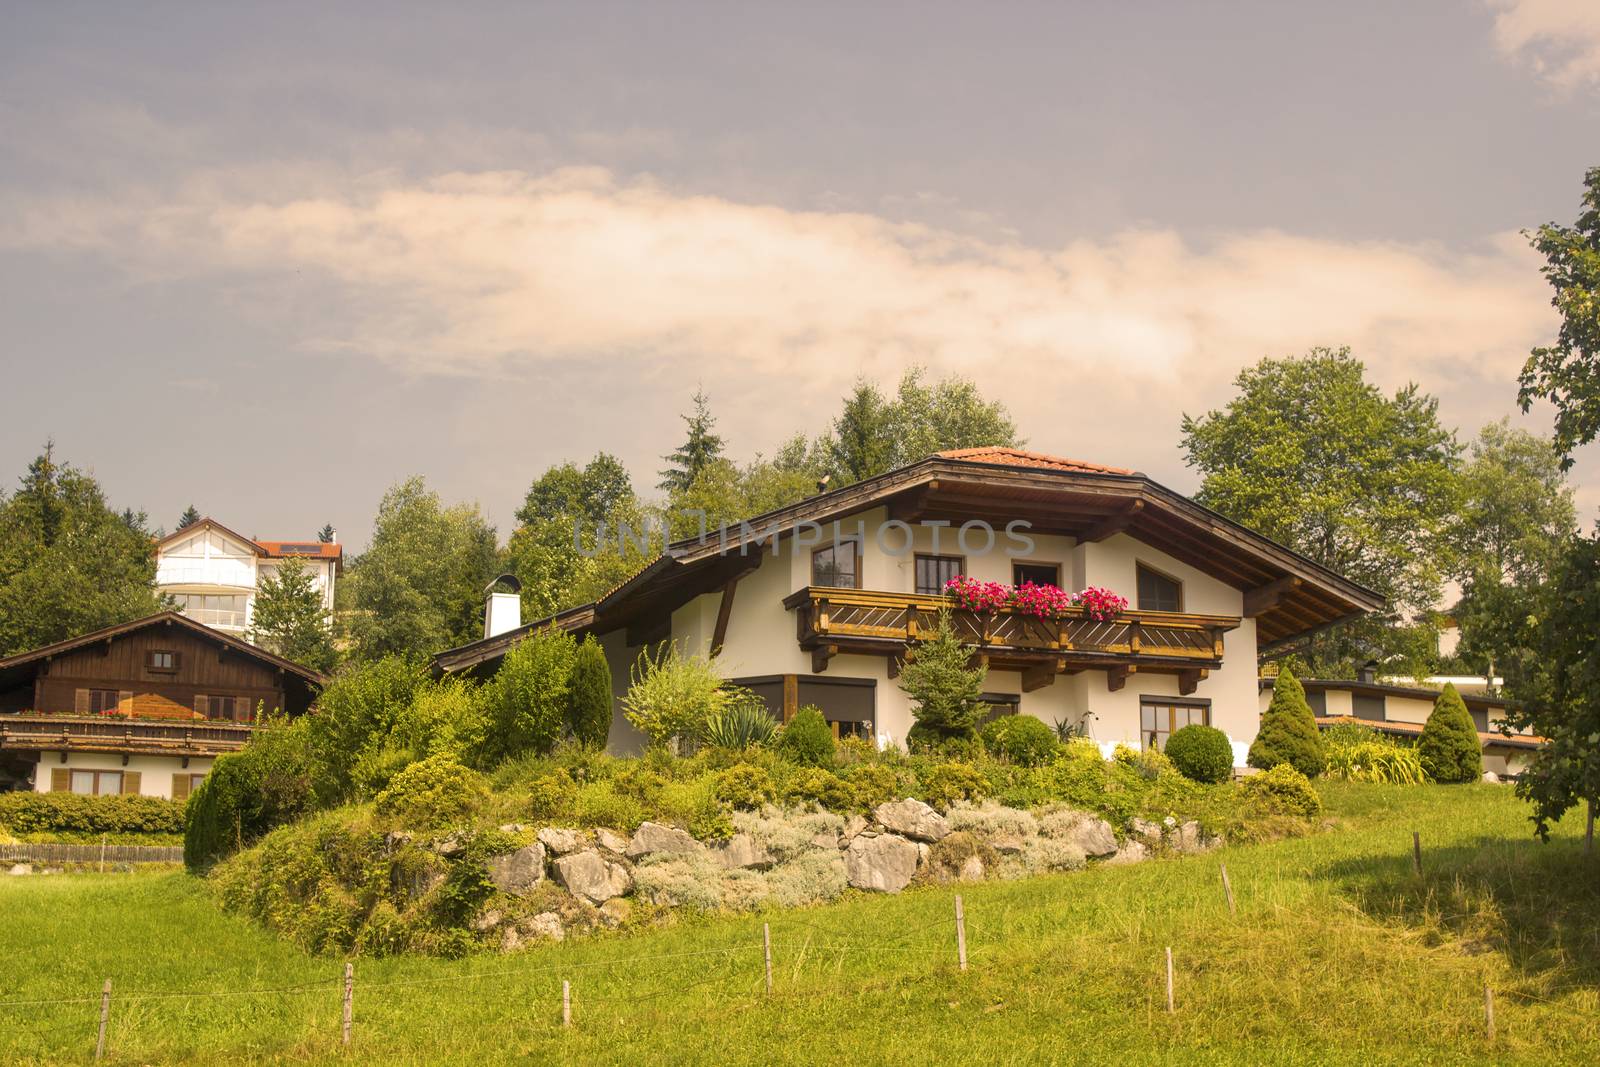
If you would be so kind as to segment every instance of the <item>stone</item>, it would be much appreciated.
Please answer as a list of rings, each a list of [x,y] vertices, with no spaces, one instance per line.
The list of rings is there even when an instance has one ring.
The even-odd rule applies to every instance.
[[[521,834],[525,829],[524,824],[514,823],[499,826],[499,831],[503,833],[512,834]]]
[[[520,932],[515,925],[504,927],[501,934],[501,951],[507,953],[516,951],[522,947],[522,940]]]
[[[549,827],[538,831],[537,840],[554,855],[564,855],[574,852],[582,845],[583,841],[580,831],[571,829]]]
[[[1136,840],[1131,840],[1126,843],[1113,855],[1105,861],[1109,865],[1124,865],[1140,862],[1148,858],[1149,850],[1143,842]]]
[[[385,851],[391,853],[400,847],[410,842],[413,838],[413,834],[406,831],[389,831],[384,836],[384,845]]]
[[[427,868],[410,874],[403,883],[409,898],[418,899],[424,897],[436,889],[446,881],[448,872],[435,868]],[[394,883],[399,889],[401,884],[397,878]]]
[[[1183,823],[1178,829],[1174,846],[1179,853],[1196,853],[1206,851],[1211,847],[1211,842],[1204,834],[1198,822],[1191,820]]]
[[[20,876],[32,875],[35,872],[32,863],[16,863],[11,866],[9,870],[9,875]]]
[[[1162,828],[1159,824],[1135,817],[1130,823],[1132,833],[1153,843],[1160,841],[1162,836]]]
[[[876,892],[898,893],[909,884],[917,869],[919,850],[914,842],[893,834],[883,834],[872,836],[861,835],[852,840],[844,854],[847,882],[852,887]]]
[[[774,859],[768,850],[747,833],[737,833],[716,851],[716,857],[722,866],[731,869],[765,869],[772,866]],[[830,841],[829,848],[834,847]]]
[[[647,821],[640,825],[626,846],[625,855],[631,860],[658,853],[687,854],[699,851],[703,846],[684,830]]]
[[[840,847],[844,846],[848,841],[866,830],[869,825],[868,821],[864,816],[858,814],[850,816],[841,832],[842,841]]]
[[[448,857],[460,854],[464,849],[464,845],[457,836],[453,836],[433,842],[431,850],[439,856]]]
[[[536,915],[526,922],[527,932],[532,936],[557,941],[565,940],[565,931],[558,914],[554,912],[544,912]]]
[[[602,848],[621,855],[626,849],[628,844],[627,838],[607,829],[598,829],[595,834],[596,843]]]
[[[815,834],[810,840],[811,845],[823,849],[837,849],[845,847],[848,843],[846,839],[834,833],[828,832]]]
[[[616,928],[625,923],[631,915],[632,905],[626,898],[617,897],[605,902],[598,910],[599,919],[602,924],[610,928]]]
[[[624,894],[632,887],[632,878],[626,867],[607,859],[596,850],[587,850],[556,859],[554,864],[556,880],[572,894],[597,905]]]
[[[500,925],[505,915],[498,909],[487,909],[473,922],[473,928],[481,933]]]
[[[986,872],[982,858],[975,854],[968,857],[957,874],[957,881],[980,881],[984,879]]]
[[[1084,814],[1064,839],[1080,847],[1088,858],[1111,856],[1118,851],[1118,845],[1114,830],[1107,821]]]
[[[990,846],[998,853],[1002,855],[1019,855],[1025,850],[1026,844],[1024,838],[1019,835],[1007,833],[1002,833],[992,836],[989,840]]]
[[[543,880],[545,872],[545,849],[542,844],[534,843],[507,854],[491,857],[486,864],[489,879],[500,891],[516,895],[523,895]]]
[[[930,806],[914,799],[908,798],[900,801],[881,804],[873,811],[874,818],[888,831],[906,837],[927,842],[936,842],[947,836],[950,830],[947,820]]]
[[[1486,783],[1496,784],[1500,781],[1499,775],[1492,771],[1485,771],[1482,775],[1482,781]]]

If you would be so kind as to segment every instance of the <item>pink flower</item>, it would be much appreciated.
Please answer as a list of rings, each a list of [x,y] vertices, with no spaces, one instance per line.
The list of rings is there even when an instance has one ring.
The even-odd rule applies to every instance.
[[[1130,605],[1127,599],[1103,587],[1089,587],[1074,595],[1073,602],[1082,608],[1085,617],[1098,621],[1112,621]]]

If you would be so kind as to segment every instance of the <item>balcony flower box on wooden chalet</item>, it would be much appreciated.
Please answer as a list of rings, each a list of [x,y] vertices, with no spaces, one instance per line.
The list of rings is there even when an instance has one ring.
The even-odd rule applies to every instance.
[[[1050,619],[1005,606],[989,611],[967,610],[947,596],[809,586],[784,599],[785,607],[796,612],[797,634],[801,646],[812,653],[812,672],[824,672],[831,657],[842,652],[889,655],[892,678],[905,658],[914,657],[918,637],[936,626],[939,610],[948,608],[958,637],[976,648],[978,659],[991,669],[1021,671],[1024,692],[1050,685],[1056,675],[1089,669],[1106,670],[1109,690],[1122,689],[1128,675],[1136,672],[1177,674],[1185,694],[1222,663],[1225,633],[1239,626],[1240,617],[1126,609],[1109,620],[1099,620],[1075,610]]]

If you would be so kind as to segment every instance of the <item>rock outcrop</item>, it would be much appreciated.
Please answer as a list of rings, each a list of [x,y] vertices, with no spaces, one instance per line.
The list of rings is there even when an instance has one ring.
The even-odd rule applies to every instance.
[[[906,887],[916,873],[919,860],[919,850],[916,843],[896,834],[882,834],[872,835],[863,833],[852,840],[843,853],[848,884],[853,887],[871,891],[897,893]]]
[[[545,846],[536,842],[510,853],[492,857],[485,862],[489,879],[500,891],[519,896],[524,895],[545,878]]]
[[[556,880],[571,893],[596,906],[627,892],[632,886],[632,876],[622,864],[607,859],[596,850],[587,850],[558,858],[554,863]]]
[[[932,843],[943,839],[951,830],[946,819],[930,806],[920,801],[908,798],[903,800],[881,804],[872,812],[876,821],[891,833],[915,840]]]

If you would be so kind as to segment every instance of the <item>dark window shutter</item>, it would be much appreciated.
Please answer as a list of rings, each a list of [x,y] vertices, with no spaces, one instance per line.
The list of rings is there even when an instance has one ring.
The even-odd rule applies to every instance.
[[[123,771],[122,776],[122,793],[135,795],[140,794],[142,773],[138,771]]]
[[[194,710],[197,715],[203,718],[209,717],[209,699],[207,695],[203,694],[199,694],[194,697]]]
[[[51,792],[70,792],[71,786],[71,773],[68,768],[58,767],[51,769]]]
[[[83,688],[75,689],[75,705],[74,710],[76,714],[82,715],[86,715],[90,713],[90,690]]]

